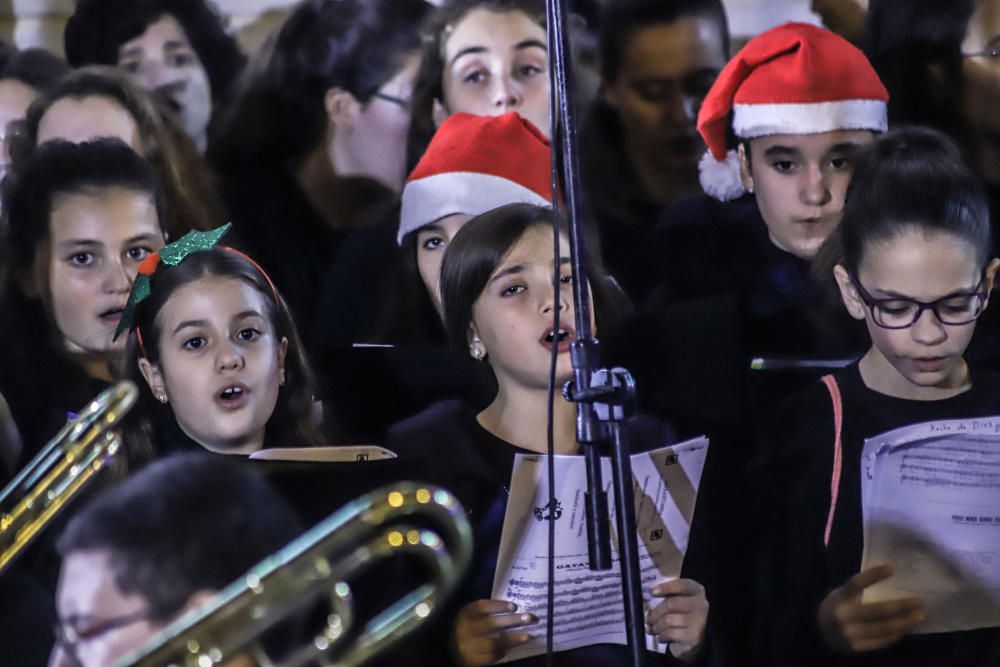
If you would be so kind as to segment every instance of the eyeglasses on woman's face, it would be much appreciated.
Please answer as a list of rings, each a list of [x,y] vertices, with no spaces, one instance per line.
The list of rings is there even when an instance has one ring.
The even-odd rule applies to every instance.
[[[904,329],[913,326],[919,319],[925,310],[931,310],[942,324],[956,326],[967,324],[976,320],[982,313],[985,307],[988,295],[980,289],[985,279],[985,274],[971,292],[956,292],[928,302],[900,296],[881,298],[875,298],[863,287],[857,277],[852,275],[850,279],[862,300],[869,309],[876,325],[888,329]]]

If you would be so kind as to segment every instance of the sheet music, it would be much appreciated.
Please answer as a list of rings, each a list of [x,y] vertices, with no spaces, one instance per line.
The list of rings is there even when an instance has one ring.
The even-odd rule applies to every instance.
[[[609,499],[613,556],[612,570],[597,572],[589,570],[585,513],[586,473],[583,456],[555,456],[555,559],[555,617],[554,650],[561,651],[599,643],[627,643],[609,459],[602,459],[604,478]],[[640,570],[644,597],[650,605],[650,588],[659,581],[678,577],[686,548],[699,484],[708,449],[708,440],[704,437],[630,457],[635,491]],[[520,611],[536,614],[540,623],[527,629],[534,639],[509,653],[504,662],[544,653],[548,570],[548,493],[546,456],[518,455],[515,460],[492,597],[514,602]],[[663,652],[666,646],[647,636],[647,649]]]
[[[913,631],[919,634],[1000,626],[1000,416],[975,419],[929,422],[898,429],[867,440],[862,455],[862,510],[864,525],[864,545],[862,570],[885,562],[894,565],[895,575],[865,590],[865,602],[916,596],[923,597],[928,620]]]

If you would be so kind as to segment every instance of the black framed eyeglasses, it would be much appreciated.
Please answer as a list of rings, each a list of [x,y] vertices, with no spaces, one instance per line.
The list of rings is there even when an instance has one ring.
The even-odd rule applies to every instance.
[[[94,622],[89,629],[83,632],[78,631],[72,624],[62,621],[55,624],[54,631],[57,646],[61,648],[71,663],[76,667],[84,667],[78,655],[77,648],[79,644],[94,639],[114,630],[123,628],[141,621],[149,619],[150,615],[149,610],[141,610],[135,612]]]
[[[380,92],[375,92],[372,97],[380,99],[396,105],[402,108],[403,110],[408,112],[410,109],[410,101],[399,97]]]
[[[955,326],[967,324],[976,320],[984,310],[988,295],[980,289],[985,279],[985,274],[973,291],[950,294],[930,302],[926,302],[902,297],[875,298],[866,291],[854,275],[849,278],[869,310],[876,325],[888,329],[904,329],[913,326],[925,310],[931,310],[942,324]]]

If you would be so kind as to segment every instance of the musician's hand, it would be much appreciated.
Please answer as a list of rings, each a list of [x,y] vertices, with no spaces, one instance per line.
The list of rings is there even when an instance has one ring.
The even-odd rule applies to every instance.
[[[454,641],[461,663],[466,667],[476,667],[492,664],[506,655],[509,650],[525,643],[531,639],[531,635],[524,631],[516,629],[537,623],[538,619],[530,613],[516,613],[516,604],[502,600],[478,600],[463,607],[458,614],[454,632]]]
[[[646,613],[646,634],[654,635],[662,642],[669,642],[671,654],[683,660],[694,659],[704,642],[709,608],[704,587],[697,582],[689,579],[677,579],[656,584],[651,590],[652,596],[664,599]]]
[[[861,601],[863,591],[870,586],[891,576],[893,572],[891,565],[880,565],[863,571],[853,577],[842,586],[830,592],[819,607],[818,622],[824,640],[832,649],[844,652],[865,652],[884,648],[896,642],[925,620],[922,598],[914,597],[866,604]]]

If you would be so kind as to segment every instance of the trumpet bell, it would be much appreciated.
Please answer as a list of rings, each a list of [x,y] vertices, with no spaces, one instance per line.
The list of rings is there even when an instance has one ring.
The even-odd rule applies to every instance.
[[[101,393],[64,427],[0,493],[0,574],[4,571],[52,520],[121,450],[121,440],[113,430],[133,406],[138,396],[137,386],[129,381],[122,381]]]
[[[405,482],[368,493],[338,511],[265,560],[216,595],[204,605],[177,619],[136,651],[120,660],[116,666],[159,667],[206,667],[217,665],[246,653],[256,656],[260,664],[288,667],[311,664],[347,666],[360,665],[393,644],[426,621],[461,580],[472,554],[472,532],[462,507],[451,493],[439,487]],[[354,617],[349,581],[375,564],[405,554],[416,556],[429,566],[430,578],[365,622]],[[331,596],[333,610],[311,641],[291,651],[277,664],[264,654],[259,642],[262,633],[324,596]]]

